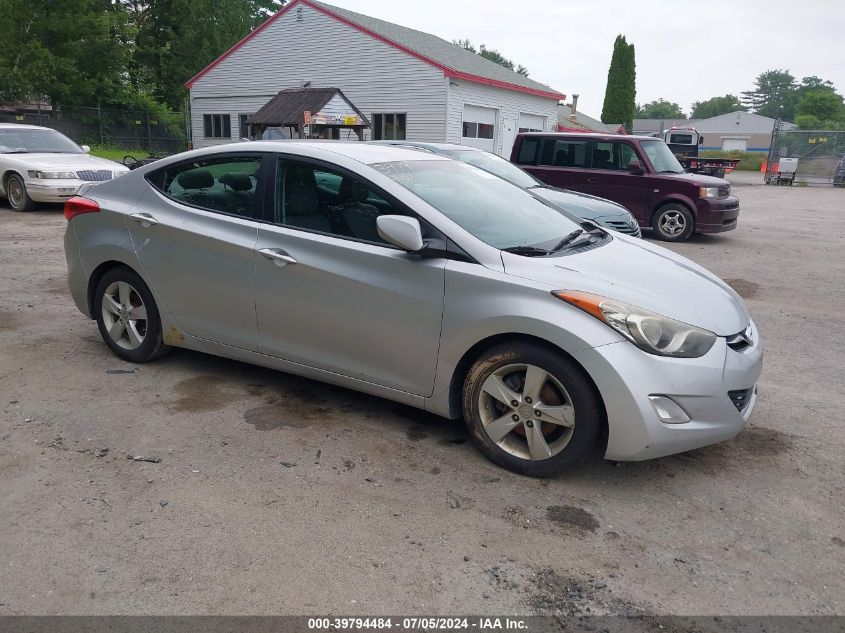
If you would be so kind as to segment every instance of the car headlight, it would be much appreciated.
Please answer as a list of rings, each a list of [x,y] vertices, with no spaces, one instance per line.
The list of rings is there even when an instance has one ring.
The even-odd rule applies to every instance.
[[[699,192],[699,198],[719,198],[719,187],[700,187]]]
[[[52,171],[28,170],[29,177],[39,179],[77,179],[75,172],[69,171]]]
[[[556,297],[590,314],[618,332],[645,352],[662,356],[686,358],[696,358],[705,355],[715,344],[717,337],[713,332],[672,319],[624,302],[580,291],[560,290],[551,292]]]

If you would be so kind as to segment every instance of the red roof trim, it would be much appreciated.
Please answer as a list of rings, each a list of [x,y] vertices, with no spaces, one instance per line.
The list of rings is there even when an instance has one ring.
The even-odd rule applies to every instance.
[[[327,9],[317,5],[307,0],[294,0],[285,6],[192,78],[185,84],[188,89],[192,88],[193,84],[202,77],[267,27],[295,6],[299,4],[304,4],[338,21],[426,63],[442,71],[446,77],[464,80],[491,86],[530,94],[557,100],[566,99],[564,94],[552,91],[545,91],[478,76],[454,70],[400,44],[378,34]]]

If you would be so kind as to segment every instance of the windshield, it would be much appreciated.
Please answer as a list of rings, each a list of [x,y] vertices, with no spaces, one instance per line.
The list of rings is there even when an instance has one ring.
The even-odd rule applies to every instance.
[[[652,141],[642,141],[641,143],[643,150],[651,162],[656,172],[667,173],[684,173],[684,169],[680,164],[666,144],[661,140],[656,140]]]
[[[526,188],[534,187],[540,184],[536,179],[518,167],[498,156],[484,151],[457,150],[445,153],[450,157],[460,161],[474,165],[492,173],[518,186]]]
[[[462,162],[442,160],[381,162],[372,166],[410,191],[482,241],[501,250],[523,246],[534,246],[548,243],[552,246],[580,226],[576,223],[527,191],[476,167]]]
[[[72,141],[62,134],[54,130],[28,129],[30,128],[12,129],[0,129],[0,153],[64,153],[79,154],[83,153],[81,148]]]

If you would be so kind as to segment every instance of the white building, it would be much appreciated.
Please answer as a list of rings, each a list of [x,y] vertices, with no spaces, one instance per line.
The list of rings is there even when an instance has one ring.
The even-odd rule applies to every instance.
[[[312,0],[294,0],[189,81],[193,145],[198,148],[242,139],[245,121],[284,88],[337,86],[361,112],[368,117],[373,127],[365,138],[455,142],[476,146],[508,156],[518,130],[554,130],[557,124],[557,105],[565,95],[438,37]]]

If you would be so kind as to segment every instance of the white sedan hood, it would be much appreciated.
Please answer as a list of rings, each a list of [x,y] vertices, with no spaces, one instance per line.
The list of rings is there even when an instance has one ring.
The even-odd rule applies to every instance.
[[[579,290],[623,301],[682,322],[704,328],[722,336],[733,335],[743,330],[749,324],[750,316],[741,298],[722,280],[697,264],[664,248],[652,245],[644,241],[615,236],[611,242],[588,251],[562,256],[528,258],[504,252],[502,256],[506,272],[549,285],[551,289]]]

